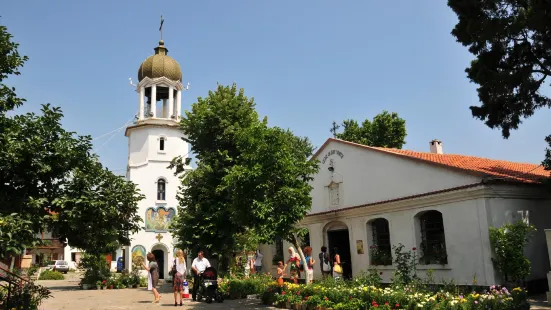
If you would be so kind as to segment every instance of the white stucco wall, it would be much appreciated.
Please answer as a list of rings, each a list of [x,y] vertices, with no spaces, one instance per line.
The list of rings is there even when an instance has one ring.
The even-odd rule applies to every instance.
[[[320,161],[320,169],[311,183],[313,187],[312,194],[312,207],[311,214],[330,210],[329,193],[327,186],[333,181],[339,184],[339,191],[340,201],[337,209],[375,202],[431,192],[480,182],[481,178],[464,173],[457,172],[418,161],[408,159],[335,141],[331,141],[320,153],[317,157]],[[331,155],[323,162],[324,157],[333,150],[339,151],[343,158],[336,152]],[[334,164],[334,174],[328,170],[332,159]]]
[[[543,199],[513,199],[509,198],[495,197],[487,200],[487,211],[488,225],[492,227],[497,227],[520,220],[525,220],[530,224],[535,226],[537,230],[525,250],[525,254],[531,263],[531,274],[527,280],[544,279],[550,269],[549,259],[545,234],[545,229],[551,229],[551,223],[549,219],[551,219],[551,201]]]
[[[365,210],[365,215],[335,215],[320,222],[307,225],[310,232],[310,243],[316,253],[320,252],[321,245],[328,245],[326,227],[336,222],[344,223],[348,227],[350,243],[353,276],[370,268],[369,247],[372,243],[372,232],[367,225],[370,220],[382,217],[389,221],[391,245],[403,244],[406,251],[416,247],[419,254],[420,242],[420,233],[415,217],[419,212],[433,210],[441,212],[443,217],[448,259],[448,265],[418,265],[419,276],[424,277],[427,269],[432,269],[435,280],[439,281],[443,278],[448,280],[453,279],[458,284],[471,284],[475,276],[479,284],[493,285],[494,274],[489,255],[489,240],[485,232],[487,228],[485,217],[485,200],[480,198],[424,207],[419,207],[408,210],[370,214],[369,210]],[[382,279],[389,283],[395,267],[389,266],[372,266],[376,269],[383,272]],[[356,240],[362,240],[364,245],[364,254],[357,254],[356,249]],[[322,277],[319,264],[314,272],[316,277]]]
[[[146,253],[155,250],[164,250],[164,277],[167,278],[173,257],[174,247],[174,240],[169,232],[154,232],[145,230],[145,218],[147,209],[151,207],[156,208],[160,207],[177,209],[178,203],[176,197],[180,181],[168,167],[173,158],[180,155],[188,157],[189,145],[182,139],[183,135],[177,126],[167,126],[161,127],[153,124],[149,126],[140,126],[127,131],[129,142],[129,170],[127,174],[128,179],[136,183],[141,192],[146,198],[139,202],[139,209],[138,214],[142,217],[144,229],[131,236],[131,245],[127,249],[126,269],[131,270],[132,249],[137,245],[145,246]],[[161,177],[166,181],[166,200],[162,201],[157,201],[157,182]],[[164,152],[159,150],[159,141],[162,136],[166,139]],[[156,238],[159,234],[163,236],[160,241]]]

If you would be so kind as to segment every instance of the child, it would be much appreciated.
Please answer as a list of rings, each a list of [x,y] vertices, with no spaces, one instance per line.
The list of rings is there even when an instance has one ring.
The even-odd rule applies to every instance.
[[[286,264],[284,265],[282,261],[280,261],[278,262],[277,275],[277,281],[279,286],[283,286],[284,281],[283,280],[284,274],[285,276],[284,271],[285,270],[287,266]]]

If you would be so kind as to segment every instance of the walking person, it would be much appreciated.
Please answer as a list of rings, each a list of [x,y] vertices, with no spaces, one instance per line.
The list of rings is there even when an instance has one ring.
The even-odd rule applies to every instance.
[[[262,269],[262,265],[263,253],[262,255],[259,249],[257,249],[255,256],[254,266],[255,272],[256,273],[260,273]]]
[[[321,251],[318,256],[319,258],[321,271],[322,273],[322,279],[326,279],[331,273],[332,268],[331,267],[329,254],[327,252],[327,247],[322,245],[321,250]]]
[[[313,281],[313,267],[315,263],[316,262],[312,256],[312,249],[310,246],[306,246],[303,251],[305,255],[306,264],[305,269],[306,274],[305,275],[306,285],[311,284]]]
[[[182,250],[177,250],[176,254],[176,258],[174,260],[173,270],[172,271],[174,275],[173,279],[174,301],[174,306],[178,306],[177,298],[179,294],[179,305],[183,307],[183,281],[185,280],[185,276],[187,269],[185,258]]]
[[[337,247],[334,247],[333,252],[334,250],[333,267],[333,277],[336,279],[342,278],[343,272],[339,252]]]
[[[210,263],[205,257],[204,259],[204,254],[203,250],[198,252],[198,257],[195,258],[192,263],[193,279],[192,300],[196,302],[196,297],[201,277],[206,268],[211,267]]]
[[[158,267],[154,254],[150,253],[148,253],[146,257],[149,262],[149,267],[148,265],[147,267],[145,263],[142,263],[143,267],[148,271],[148,290],[152,290],[154,295],[154,301],[151,303],[159,303],[161,297],[156,288],[159,278]]]

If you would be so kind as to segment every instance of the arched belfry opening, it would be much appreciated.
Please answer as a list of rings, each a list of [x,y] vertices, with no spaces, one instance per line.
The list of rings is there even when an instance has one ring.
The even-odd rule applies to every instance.
[[[160,40],[158,45],[155,49],[154,55],[148,57],[140,66],[138,72],[138,77],[139,83],[137,89],[139,96],[139,121],[150,119],[159,119],[172,120],[178,122],[181,114],[181,106],[182,92],[184,88],[182,84],[182,72],[178,62],[168,55],[168,50],[165,46],[163,40]]]

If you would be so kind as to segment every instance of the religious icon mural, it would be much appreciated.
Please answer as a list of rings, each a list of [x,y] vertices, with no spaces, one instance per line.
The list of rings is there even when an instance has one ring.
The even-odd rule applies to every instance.
[[[131,254],[132,252],[132,259],[133,269],[137,269],[142,270],[143,268],[142,263],[146,262],[145,261],[146,254],[146,250],[144,246],[140,245],[137,245],[132,248]]]
[[[175,209],[171,208],[159,207],[157,208],[148,208],[146,211],[145,223],[145,227],[147,231],[164,232],[168,231],[171,220],[173,219],[176,213]]]

